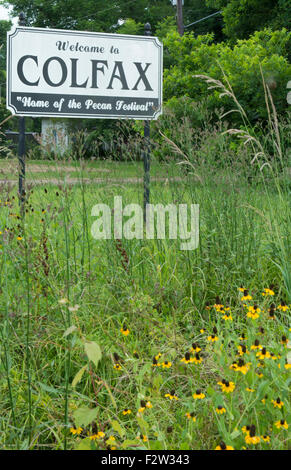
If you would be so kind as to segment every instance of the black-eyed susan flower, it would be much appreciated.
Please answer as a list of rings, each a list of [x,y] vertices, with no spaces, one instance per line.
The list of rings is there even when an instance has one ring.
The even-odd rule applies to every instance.
[[[286,335],[282,336],[281,341],[281,345],[282,343],[285,347],[288,343],[288,340],[286,336],[284,336]]]
[[[193,358],[191,357],[189,352],[186,352],[184,357],[181,359],[181,363],[182,362],[186,364],[189,364],[193,362]]]
[[[248,290],[244,290],[243,292],[243,296],[241,297],[241,301],[244,301],[242,302],[252,300],[252,296],[249,294]]]
[[[219,405],[216,409],[216,413],[220,415],[224,414],[225,412],[226,414],[226,410],[223,406]]]
[[[266,435],[262,435],[264,436],[261,436],[262,441],[268,443],[270,443],[270,436]]]
[[[127,415],[131,414],[131,410],[129,409],[124,409],[122,412],[123,415]]]
[[[249,387],[248,388],[247,386],[246,391],[250,393],[254,393],[255,391],[255,390]]]
[[[177,400],[175,401],[179,400],[179,399],[175,393],[175,391],[173,390],[169,393],[165,394],[165,398],[169,398],[171,400]]]
[[[271,402],[275,408],[279,408],[280,409],[284,406],[284,402],[281,401],[280,398],[275,399],[277,400],[271,400]]]
[[[239,289],[238,287],[239,292],[244,293],[245,290],[246,292],[246,289],[242,286],[241,285]]]
[[[205,333],[205,329],[200,329],[200,333],[202,334]]]
[[[194,353],[198,353],[202,350],[201,349],[198,343],[193,343],[191,348],[190,351],[190,352]]]
[[[158,361],[156,357],[157,356],[153,357],[152,366],[153,367],[160,367],[161,365]]]
[[[260,401],[265,405],[267,398],[268,400],[268,395],[265,395],[263,399]]]
[[[235,449],[231,446],[226,445],[222,440],[221,443],[214,449],[217,450],[233,450]]]
[[[143,413],[145,411],[146,407],[146,402],[143,400],[141,400],[140,403],[140,408],[138,410],[139,413]]]
[[[218,382],[218,385],[220,385],[222,392],[228,393],[232,393],[233,392],[235,388],[235,384],[232,382],[226,381],[228,380],[223,379],[223,380]]]
[[[217,341],[218,341],[218,336],[217,336],[214,334],[213,334],[209,336],[208,335],[207,340],[208,342],[213,343]]]
[[[197,400],[201,400],[205,398],[206,397],[204,393],[199,389],[198,388],[194,394],[193,393],[193,397],[195,400],[199,399]]]
[[[291,364],[289,363],[285,363],[284,367],[286,370],[290,370],[291,368]]]
[[[263,294],[262,292],[262,296],[274,296],[275,294],[275,293],[271,287],[273,286],[270,286],[270,288],[265,288]]]
[[[225,314],[224,314],[222,318],[227,322],[228,321],[232,321],[233,319],[231,314],[230,312]]]
[[[250,430],[250,426],[248,425],[246,425],[242,427],[242,431],[245,435],[248,434],[249,434]]]
[[[127,336],[131,333],[130,332],[126,324],[125,323],[121,329],[120,328],[121,333],[125,336]]]
[[[230,367],[233,370],[237,372],[241,372],[242,374],[246,375],[246,374],[250,369],[250,367],[251,363],[245,363],[241,357],[238,361],[233,363]]]
[[[90,436],[89,435],[90,440],[94,440],[92,441],[103,439],[105,437],[105,433],[101,431],[98,431],[100,432],[94,434]]]
[[[201,364],[203,360],[201,356],[200,357],[199,353],[196,353],[193,359],[193,362],[196,364]]]
[[[242,333],[239,339],[242,341],[245,341],[247,338],[245,333]]]
[[[256,339],[254,343],[251,347],[250,349],[253,350],[261,350],[263,347],[260,343],[258,339]]]
[[[250,319],[255,320],[259,318],[261,310],[257,305],[252,306],[248,307],[247,318],[252,318]]]
[[[148,442],[148,437],[145,435],[141,434],[137,436],[136,439],[138,440],[142,440],[144,442]]]
[[[193,420],[191,421],[196,422],[197,419],[196,418],[194,412],[189,413],[188,411],[185,415],[186,416],[188,420]]]
[[[244,354],[248,354],[248,351],[245,345],[241,344],[243,345],[239,345],[237,349],[238,350],[238,354],[239,356],[243,356]]]
[[[266,359],[271,358],[271,354],[269,353],[265,347],[263,347],[262,350],[257,353],[256,356],[257,357],[261,360],[262,360]]]
[[[122,370],[122,366],[118,363],[115,363],[113,367],[114,369],[119,371]]]
[[[250,425],[250,430],[246,433],[245,438],[245,442],[249,445],[255,445],[259,444],[261,440],[260,436],[256,436],[256,429],[254,425]]]
[[[172,365],[173,364],[169,361],[165,361],[161,364],[162,366],[162,368],[170,368]]]
[[[289,427],[287,422],[285,421],[287,420],[282,419],[275,422],[275,425],[278,430],[279,429],[284,429],[288,430]]]
[[[74,435],[80,435],[82,433],[83,429],[83,428],[80,427],[76,428],[71,427],[70,430],[70,432]]]
[[[286,305],[286,304],[282,299],[281,302],[279,306],[278,305],[277,309],[282,311],[285,312],[289,309],[288,305]]]
[[[151,409],[153,406],[151,402],[152,401],[146,401],[146,408]]]

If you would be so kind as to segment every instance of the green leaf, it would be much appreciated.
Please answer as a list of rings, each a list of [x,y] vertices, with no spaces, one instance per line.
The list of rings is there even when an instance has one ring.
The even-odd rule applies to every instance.
[[[97,368],[97,366],[102,356],[101,350],[98,344],[92,341],[86,341],[84,344],[84,346],[85,352],[90,362],[91,360]]]
[[[111,391],[109,386],[108,385],[104,379],[102,382],[106,388],[112,403],[115,409],[117,409],[117,405],[114,397]]]
[[[89,437],[82,439],[78,444],[76,448],[76,450],[92,450],[91,443],[92,445],[92,443]]]
[[[111,422],[112,428],[116,431],[117,431],[121,438],[125,435],[125,431],[123,427],[122,427],[118,421],[114,420]]]
[[[74,378],[72,382],[72,387],[75,388],[76,386],[81,380],[86,369],[87,369],[87,365],[84,366],[84,367],[80,369]]]
[[[64,332],[63,337],[64,338],[68,336],[70,334],[77,330],[77,327],[74,325],[71,326]]]
[[[129,449],[127,448],[134,446],[134,448],[137,444],[137,441],[135,440],[126,440],[122,443],[121,448],[124,449]]]
[[[98,412],[98,408],[91,409],[87,407],[83,406],[85,407],[81,407],[74,411],[73,415],[76,426],[76,427],[80,427],[82,426],[86,427],[96,419]]]

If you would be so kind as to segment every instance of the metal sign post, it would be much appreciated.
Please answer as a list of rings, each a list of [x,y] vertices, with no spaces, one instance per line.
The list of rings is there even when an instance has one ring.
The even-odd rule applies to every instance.
[[[146,119],[144,126],[144,130],[145,148],[143,156],[144,162],[144,224],[147,220],[147,206],[150,202],[150,121]],[[145,36],[151,36],[151,27],[150,23],[145,23]]]
[[[25,194],[25,117],[21,116],[19,118],[19,137],[18,148],[19,170],[19,200],[21,215],[23,216],[25,212],[24,210]],[[19,18],[19,26],[25,26],[25,18],[24,13],[20,13]]]

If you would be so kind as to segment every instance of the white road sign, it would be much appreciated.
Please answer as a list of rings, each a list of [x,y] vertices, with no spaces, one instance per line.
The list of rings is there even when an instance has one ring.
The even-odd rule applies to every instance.
[[[157,119],[162,111],[162,66],[163,48],[157,37],[123,35],[22,27],[17,27],[14,32],[8,33],[7,70],[7,108],[16,115],[87,118],[138,119]]]

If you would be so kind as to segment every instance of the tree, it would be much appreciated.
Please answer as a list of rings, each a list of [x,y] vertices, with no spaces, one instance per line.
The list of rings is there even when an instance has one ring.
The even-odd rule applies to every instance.
[[[223,14],[224,28],[223,30],[227,37],[234,41],[238,39],[243,39],[247,38],[256,31],[269,27],[274,30],[284,28],[290,28],[291,16],[290,0],[206,0],[206,4],[211,8],[222,9]]]
[[[0,123],[10,114],[6,109],[6,102],[5,98],[6,94],[6,43],[7,33],[11,28],[12,24],[10,21],[0,20]]]
[[[157,23],[162,18],[173,14],[173,8],[169,0],[114,0],[109,3],[104,2],[104,0],[48,0],[44,1],[40,0],[13,0],[10,2],[2,1],[0,3],[13,6],[13,15],[17,15],[22,11],[25,13],[28,25],[32,26],[47,27],[66,29],[75,29],[93,31],[101,31],[110,32],[115,31],[120,19],[125,20],[130,18],[137,22],[142,23],[150,22],[154,32]]]

